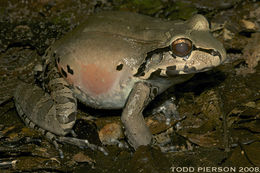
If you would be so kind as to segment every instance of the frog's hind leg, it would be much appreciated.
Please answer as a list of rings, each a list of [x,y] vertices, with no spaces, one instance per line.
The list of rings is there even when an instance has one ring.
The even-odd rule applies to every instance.
[[[51,141],[59,152],[62,159],[63,154],[59,147],[57,142],[66,143],[72,144],[84,148],[88,147],[94,150],[99,150],[107,156],[107,153],[102,147],[91,144],[85,139],[78,139],[75,137],[65,137],[65,135],[72,131],[72,129],[74,122],[67,124],[67,128],[64,128],[64,124],[60,123],[56,116],[56,104],[48,93],[44,92],[41,88],[35,85],[25,84],[27,83],[21,83],[17,88],[14,94],[14,99],[16,108],[19,115],[26,125],[39,131],[44,135]],[[70,129],[70,131],[67,130]]]
[[[60,158],[64,158],[64,156],[63,152],[60,148],[58,142],[57,144],[58,138],[59,137],[54,134],[48,131],[41,128],[35,124],[28,118],[27,118],[25,114],[20,110],[20,113],[19,114],[21,118],[24,122],[26,126],[34,129],[42,133],[55,147],[58,150]]]
[[[51,96],[55,103],[56,109],[56,116],[61,125],[65,128],[67,128],[67,124],[73,122],[73,126],[74,124],[76,119],[77,107],[77,101],[71,89],[70,89],[68,84],[63,77],[61,77],[58,71],[56,66],[53,63],[55,62],[50,62],[50,63],[47,70],[47,75],[49,80],[46,87],[50,93]],[[93,150],[98,150],[102,152],[107,156],[107,152],[103,149],[105,148],[89,143],[90,142],[86,139],[78,139],[71,126],[68,126],[68,132],[74,137],[69,137],[61,136],[58,138],[60,142],[67,143],[78,146],[83,148],[88,147],[92,149]]]
[[[61,127],[59,122],[56,118],[56,112],[55,105],[49,94],[46,93],[40,88],[35,85],[30,85],[25,83],[21,83],[17,88],[14,94],[14,100],[17,111],[19,115],[26,125],[39,131],[49,139],[54,145],[59,152],[62,159],[63,157],[63,152],[59,149],[58,140],[58,136],[54,134],[64,135],[67,132]]]
[[[68,132],[70,132],[72,128],[72,126],[67,124],[75,123],[77,110],[77,101],[72,91],[69,87],[69,85],[65,80],[60,74],[58,70],[54,61],[50,61],[47,65],[44,73],[44,77],[43,81],[45,85],[44,86],[49,93],[55,104],[56,110],[56,117],[57,119],[63,127],[63,128],[68,130]]]

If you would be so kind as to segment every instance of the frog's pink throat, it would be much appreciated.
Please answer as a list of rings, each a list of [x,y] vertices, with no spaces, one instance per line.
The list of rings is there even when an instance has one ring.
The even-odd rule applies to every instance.
[[[63,76],[69,84],[74,86],[75,87],[79,87],[83,92],[88,93],[92,95],[98,95],[107,93],[110,90],[114,83],[116,79],[116,72],[112,72],[107,70],[106,69],[101,67],[96,64],[90,64],[84,65],[86,64],[80,64],[78,70],[75,70],[76,73],[72,75],[73,74],[67,73],[67,75]],[[61,73],[61,68],[65,69],[62,65],[58,64],[58,68]],[[78,72],[80,74],[75,74]]]
[[[100,67],[95,64],[90,64],[86,65],[82,64],[80,70],[81,68],[80,72],[81,76],[80,75],[81,85],[82,89],[93,94],[97,95],[105,93],[112,87],[116,79],[116,75],[115,72],[111,72],[107,70],[104,68]]]

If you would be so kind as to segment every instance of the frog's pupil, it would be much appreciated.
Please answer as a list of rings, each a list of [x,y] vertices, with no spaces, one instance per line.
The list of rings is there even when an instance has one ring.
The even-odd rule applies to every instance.
[[[180,43],[175,46],[176,51],[180,53],[181,54],[186,54],[186,53],[188,50],[188,45],[185,43]]]

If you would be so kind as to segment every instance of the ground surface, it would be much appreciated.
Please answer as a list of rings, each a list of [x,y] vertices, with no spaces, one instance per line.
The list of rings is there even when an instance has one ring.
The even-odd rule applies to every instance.
[[[191,167],[198,173],[198,167],[240,168],[245,172],[259,172],[260,160],[260,67],[257,63],[260,59],[260,1],[236,0],[216,3],[216,1],[165,1],[155,0],[152,4],[150,0],[140,1],[120,1],[54,0],[11,0],[9,1],[0,1],[0,154],[0,172],[91,172],[95,173],[104,172],[163,172],[177,172],[176,168]],[[126,149],[115,146],[105,146],[110,155],[105,156],[100,152],[94,152],[88,149],[81,149],[66,144],[62,148],[65,154],[65,159],[60,159],[56,150],[44,137],[36,131],[25,127],[16,112],[12,99],[13,92],[20,81],[33,82],[33,69],[35,64],[40,61],[41,57],[48,46],[81,23],[88,15],[103,10],[123,10],[132,11],[156,17],[185,20],[194,14],[199,13],[204,15],[211,21],[213,34],[224,44],[228,54],[229,61],[212,71],[196,75],[190,80],[182,84],[168,90],[166,94],[161,95],[147,110],[147,121],[151,129],[156,136],[158,141],[171,140],[169,145],[177,147],[177,152],[170,152],[162,153],[158,147],[141,147],[135,152],[130,148]],[[85,127],[89,139],[94,142],[98,141],[98,133],[108,137],[106,128],[114,128],[116,132],[120,133],[120,111],[113,112],[95,111],[80,105],[79,114],[85,117],[94,116],[99,118],[78,124],[79,131]],[[177,97],[179,114],[187,118],[166,128],[163,123],[156,121],[149,114],[149,109],[161,101],[173,95]]]

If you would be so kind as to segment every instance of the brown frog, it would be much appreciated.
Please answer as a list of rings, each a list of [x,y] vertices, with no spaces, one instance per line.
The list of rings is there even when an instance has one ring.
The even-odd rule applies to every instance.
[[[189,20],[176,22],[128,12],[101,12],[88,17],[84,23],[51,46],[43,57],[42,72],[39,78],[42,82],[43,90],[36,85],[21,84],[15,92],[15,101],[18,112],[28,126],[37,128],[45,133],[54,141],[69,141],[89,145],[87,140],[80,140],[75,137],[70,139],[63,136],[71,132],[76,119],[77,105],[77,99],[88,106],[100,109],[123,109],[121,118],[125,128],[125,132],[129,142],[135,149],[141,145],[148,145],[151,141],[152,135],[145,123],[142,112],[146,105],[157,95],[161,93],[171,86],[189,79],[193,74],[209,70],[221,64],[226,58],[226,54],[222,44],[210,34],[208,21],[201,15],[196,15]]]

